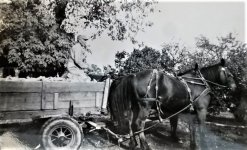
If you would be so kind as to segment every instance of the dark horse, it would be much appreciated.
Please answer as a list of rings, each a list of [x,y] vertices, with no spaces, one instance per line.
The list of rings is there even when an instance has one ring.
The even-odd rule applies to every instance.
[[[215,65],[198,69],[198,66],[194,69],[185,72],[176,77],[170,76],[162,72],[158,72],[157,70],[147,70],[132,75],[126,76],[114,81],[111,86],[108,100],[110,112],[113,120],[121,128],[127,128],[125,132],[119,132],[122,133],[128,133],[130,137],[130,148],[133,149],[137,146],[135,135],[139,135],[141,149],[151,149],[146,141],[144,133],[145,127],[145,122],[149,115],[151,110],[155,109],[159,118],[164,118],[166,112],[167,113],[175,114],[170,120],[172,132],[171,131],[172,137],[176,137],[176,132],[178,117],[177,113],[181,111],[185,112],[190,108],[194,108],[194,112],[196,113],[197,127],[199,134],[203,136],[203,130],[202,128],[206,118],[207,109],[210,101],[210,89],[209,85],[216,85],[230,88],[231,90],[235,90],[236,86],[233,76],[225,66],[225,62],[223,58],[220,63]],[[193,125],[191,133],[198,132]],[[125,131],[121,129],[120,131]]]

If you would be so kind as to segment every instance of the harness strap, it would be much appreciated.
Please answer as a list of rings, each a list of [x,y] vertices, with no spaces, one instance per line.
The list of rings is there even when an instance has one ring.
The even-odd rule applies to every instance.
[[[207,80],[204,78],[205,81],[212,84],[223,88],[227,88],[227,86],[216,83],[209,80]],[[198,78],[192,77],[183,76],[182,78],[184,78],[196,80],[202,80],[202,78]],[[202,85],[202,84],[197,82],[191,81],[186,81],[191,83],[194,84]]]
[[[154,69],[150,77],[150,78],[146,91],[146,93],[144,97],[145,98],[149,97],[148,96],[148,91],[150,90],[152,81],[154,74],[156,74],[156,79],[157,77],[158,72],[157,69]],[[157,97],[156,96],[156,98],[157,98]]]
[[[197,80],[201,80],[201,78],[192,77],[184,76],[180,76],[183,78],[192,79]]]
[[[193,102],[192,98],[191,94],[192,95],[191,93],[191,89],[189,87],[187,83],[187,80],[186,82],[183,78],[179,80],[185,85],[185,86],[189,94],[190,103],[191,102]]]
[[[198,72],[200,76],[202,81],[206,86],[206,88],[210,88],[210,87],[206,80],[202,74],[200,70],[198,70]]]
[[[192,92],[187,83],[189,81],[187,81],[182,78],[183,79],[180,79],[183,84],[184,82],[184,84],[186,87],[189,94],[189,99],[191,104],[190,109],[191,112],[195,111],[194,110],[194,108],[192,104],[193,104],[192,93]]]
[[[162,122],[163,118],[162,120],[160,113],[164,114],[161,109],[160,102],[158,98],[158,71],[155,69],[154,69],[151,76],[147,89],[145,96],[142,100],[149,101],[155,101],[157,106],[156,108],[158,113],[159,121]],[[189,93],[191,103],[187,105],[187,106],[175,113],[165,118],[165,119],[169,119],[182,112],[190,107],[191,108],[193,107],[193,103],[194,103],[197,101],[202,97],[207,95],[207,94],[211,92],[210,87],[209,89],[208,84],[202,84],[207,86],[206,87],[204,91],[197,97],[193,100],[192,101],[191,90],[186,82],[189,82],[181,78],[179,78],[185,85]],[[130,139],[131,136],[134,136],[150,129],[157,125],[160,122],[157,122],[157,123],[142,130],[134,132],[134,134],[132,135],[126,134],[128,135],[119,135],[115,134],[115,135],[118,139],[118,141],[119,143],[127,140]],[[150,91],[151,84],[153,77],[154,73],[156,76],[156,84],[155,88],[156,92],[156,97],[154,98],[149,98],[147,97],[148,93],[149,89]],[[204,78],[200,80],[205,80],[202,82],[206,82],[206,80]],[[201,77],[203,77],[202,75]]]
[[[155,69],[154,68],[153,73],[156,75],[155,80],[156,78],[155,89],[156,95],[155,93],[156,104],[157,108],[156,108],[158,113],[159,121],[162,122],[163,120],[161,116],[161,112],[163,115],[163,111],[162,111],[160,102],[158,98],[158,81],[159,75],[157,69]]]
[[[197,100],[211,92],[210,88],[206,80],[203,76],[200,71],[198,71],[200,76],[200,80],[204,83],[200,83],[192,81],[187,81],[182,77],[178,77],[185,86],[187,90],[189,95],[190,104],[190,111],[192,111],[194,110],[193,105],[193,103],[197,101]],[[156,103],[156,108],[160,122],[162,122],[163,118],[162,120],[161,114],[165,115],[161,108],[161,103],[158,98],[158,73],[157,69],[154,69],[150,78],[147,88],[146,93],[143,99],[141,100],[150,101],[155,101]],[[192,96],[192,92],[187,83],[195,84],[199,85],[203,85],[206,86],[205,90],[196,98],[193,100]],[[155,76],[156,81],[155,84],[155,98],[148,98],[148,93],[151,87],[151,85],[153,78],[154,74]],[[189,76],[188,78],[190,78]],[[197,79],[199,79],[198,77]],[[188,105],[187,107],[189,107]],[[192,77],[191,78],[192,80]]]
[[[227,88],[227,86],[216,83],[208,80],[204,80],[212,84],[216,85],[220,87]]]
[[[158,96],[158,70],[156,69],[154,69],[150,77],[150,79],[146,90],[146,94],[145,94],[144,98],[148,98],[148,93],[151,87],[152,79],[153,81],[153,76],[155,75],[156,80],[155,84],[156,83],[155,87],[156,93],[155,97],[157,100]]]
[[[205,96],[211,92],[210,88],[206,88],[193,102],[194,103],[195,102],[202,97]]]
[[[147,88],[146,93],[143,99],[141,100],[150,101],[155,101],[156,103],[156,108],[160,122],[164,121],[163,120],[161,116],[161,113],[163,113],[161,109],[160,102],[158,99],[158,80],[159,76],[158,71],[157,69],[153,69],[153,71],[150,77],[150,78]],[[148,98],[148,93],[151,87],[152,79],[153,81],[153,76],[155,76],[155,98]]]
[[[200,98],[207,95],[207,94],[211,92],[210,86],[208,84],[206,80],[201,73],[199,69],[198,72],[200,76],[200,78],[186,77],[182,77],[178,78],[182,81],[180,82],[183,82],[186,87],[189,94],[189,98],[191,103],[189,104],[191,104],[190,111],[194,111],[193,103],[197,101]],[[206,87],[203,91],[198,97],[193,100],[192,97],[191,90],[188,85],[187,83],[189,83],[193,84],[206,86]],[[200,83],[192,81],[187,81],[183,79],[185,78],[199,80],[199,79],[204,83]]]
[[[156,92],[156,99],[158,99],[158,77],[159,75],[157,70],[155,68],[154,72],[155,70],[156,78],[156,84],[155,88]]]
[[[199,85],[203,86],[207,86],[205,84],[192,81],[185,81],[188,83]]]

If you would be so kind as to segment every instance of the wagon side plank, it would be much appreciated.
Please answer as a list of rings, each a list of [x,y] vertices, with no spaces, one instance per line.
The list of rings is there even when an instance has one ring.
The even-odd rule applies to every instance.
[[[68,108],[64,108],[66,109],[49,110],[39,111],[19,111],[1,112],[0,115],[0,122],[3,121],[8,120],[25,119],[43,118],[51,117],[56,116],[68,115]],[[75,115],[79,115],[88,113],[89,112],[98,112],[98,108],[93,108],[89,107],[87,108],[74,108]]]
[[[45,93],[54,93],[71,92],[79,92],[92,91],[90,92],[103,91],[104,89],[105,82],[104,84],[104,82],[100,83],[101,82],[95,83],[89,83],[71,82],[44,82],[44,89],[43,89]]]
[[[100,107],[103,95],[103,92],[93,92],[89,91],[91,92],[71,92],[49,93],[45,93],[45,95],[43,98],[46,100],[43,100],[44,106],[44,110],[49,109],[53,109],[68,108],[69,106],[69,102],[71,101],[75,108],[78,107],[92,107],[92,108],[96,107]]]
[[[0,111],[9,111],[26,110],[40,110],[41,98],[40,99],[41,95],[40,93],[0,93],[0,103],[1,103],[0,107]]]
[[[56,115],[62,115],[67,113],[69,106],[70,100],[73,104],[75,113],[85,113],[90,112],[93,114],[98,114],[100,111],[100,107],[101,107],[105,89],[105,83],[103,82],[92,83],[72,82],[52,82],[32,81],[28,82],[16,81],[0,81],[0,116],[0,120],[9,119],[28,119],[39,116]]]
[[[9,93],[8,92],[12,93],[17,92],[32,92],[36,93],[36,92],[40,93],[42,89],[42,82],[40,81],[25,82],[17,81],[0,81],[0,93],[5,92]]]

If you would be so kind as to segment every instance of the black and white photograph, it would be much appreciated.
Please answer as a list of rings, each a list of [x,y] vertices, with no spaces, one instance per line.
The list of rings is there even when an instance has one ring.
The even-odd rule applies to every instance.
[[[0,150],[246,150],[247,144],[247,32],[246,27],[247,21],[247,1],[243,0],[189,0],[47,0],[0,0]]]

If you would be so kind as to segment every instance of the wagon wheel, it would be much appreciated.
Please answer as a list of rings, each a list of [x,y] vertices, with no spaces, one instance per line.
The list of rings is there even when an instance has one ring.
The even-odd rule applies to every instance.
[[[44,148],[48,150],[58,149],[60,150],[61,149],[68,150],[66,149],[74,150],[79,149],[83,135],[82,130],[78,123],[73,119],[66,117],[60,117],[56,118],[52,118],[50,119],[42,126],[41,131],[42,139],[41,137],[43,149]]]

